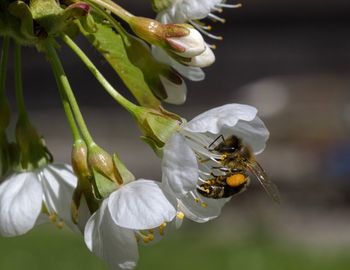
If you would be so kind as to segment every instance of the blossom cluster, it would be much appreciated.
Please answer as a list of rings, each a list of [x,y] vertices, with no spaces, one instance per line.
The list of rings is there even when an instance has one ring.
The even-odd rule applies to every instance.
[[[181,104],[185,102],[187,90],[184,78],[196,81],[204,79],[203,68],[214,63],[215,57],[212,48],[204,39],[202,34],[215,39],[219,37],[209,33],[210,28],[201,21],[206,18],[223,22],[222,18],[214,14],[225,8],[234,8],[239,6],[220,0],[153,0],[152,4],[158,14],[156,19],[135,16],[111,0],[55,0],[39,1],[4,0],[0,4],[0,35],[3,40],[0,69],[0,235],[7,237],[23,235],[39,224],[50,222],[60,228],[66,226],[75,232],[83,235],[87,247],[113,269],[135,269],[138,259],[138,245],[152,243],[160,240],[173,228],[179,228],[185,218],[202,224],[219,216],[222,208],[232,197],[246,189],[251,176],[259,181],[271,197],[278,202],[279,198],[277,189],[254,157],[263,150],[270,134],[253,106],[240,104],[228,104],[206,111],[188,122],[180,116],[164,109],[162,102]],[[134,177],[117,153],[110,154],[99,146],[91,135],[77,102],[58,54],[58,39],[70,48],[87,67],[111,97],[131,114],[143,135],[142,140],[149,145],[162,160],[162,179],[158,181]],[[32,46],[45,55],[54,75],[65,113],[72,132],[73,142],[71,156],[71,165],[56,163],[45,142],[32,123],[26,109],[22,86],[21,50],[22,46]],[[109,82],[73,40],[78,35],[84,36],[105,58],[122,80],[137,102],[133,103],[121,95]],[[14,43],[15,85],[18,115],[15,127],[15,139],[9,139],[8,134],[10,127],[12,108],[6,97],[6,82],[9,48]],[[129,31],[122,26],[121,21],[129,25]]]

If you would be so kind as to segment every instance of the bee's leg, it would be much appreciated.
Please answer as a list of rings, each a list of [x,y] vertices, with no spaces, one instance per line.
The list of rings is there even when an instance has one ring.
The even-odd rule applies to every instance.
[[[213,151],[215,149],[210,149],[212,145],[213,145],[221,138],[224,143],[225,141],[224,136],[223,135],[219,135],[208,147],[209,152],[210,151]]]

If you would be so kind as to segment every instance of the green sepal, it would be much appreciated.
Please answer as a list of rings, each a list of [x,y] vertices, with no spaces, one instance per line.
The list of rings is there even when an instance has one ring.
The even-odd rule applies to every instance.
[[[71,213],[72,219],[75,224],[78,224],[79,218],[79,214],[78,216],[80,206],[83,199],[85,199],[91,215],[98,210],[100,203],[100,199],[96,198],[95,193],[92,186],[87,178],[82,177],[78,177],[78,184],[75,190],[74,190],[71,207]]]
[[[35,128],[31,124],[26,116],[20,115],[17,122],[16,129],[16,140],[19,153],[19,159],[16,170],[33,170],[43,166],[47,165],[51,159],[47,149],[43,140],[38,134]]]
[[[151,147],[154,152],[157,156],[161,158],[163,154],[163,147],[160,147],[157,143],[156,141],[149,137],[143,136],[141,136],[140,139]]]
[[[93,16],[91,14],[87,14],[87,15],[82,17],[79,19],[81,26],[87,34],[88,33],[95,33],[97,31],[97,27]]]
[[[165,115],[161,115],[150,113],[146,116],[146,121],[148,125],[158,140],[164,143],[165,144],[171,136],[179,127],[179,122],[173,119],[166,117],[163,116]]]
[[[119,157],[117,153],[114,153],[113,156],[113,160],[114,164],[119,172],[122,178],[123,182],[123,184],[126,184],[135,180],[135,176],[130,172],[124,164]]]
[[[174,0],[152,0],[152,6],[155,12],[159,13],[160,12],[167,8],[171,5]]]
[[[31,0],[29,5],[33,18],[40,26],[44,28],[47,34],[56,32],[62,29],[62,19],[61,15],[63,14],[63,10],[60,6],[56,0]]]
[[[123,38],[112,29],[110,25],[100,23],[95,20],[96,24],[96,30],[94,33],[88,32],[82,27],[79,28],[83,34],[92,44],[105,58],[112,67],[117,73],[121,79],[140,104],[143,106],[153,108],[159,108],[160,102],[153,94],[144,77],[143,71],[130,60]],[[132,53],[137,54],[137,50]]]
[[[34,24],[33,17],[31,11],[29,7],[25,2],[21,1],[15,1],[9,5],[8,10],[10,14],[20,19],[20,32],[24,39],[34,40],[36,39],[34,31]]]
[[[98,194],[101,198],[105,198],[109,196],[112,192],[118,189],[118,188],[117,184],[106,177],[94,169],[92,169],[94,178],[95,180],[96,186],[98,193]]]
[[[6,135],[6,133],[0,130],[0,177],[4,176],[9,170],[11,165],[10,159],[9,146]]]

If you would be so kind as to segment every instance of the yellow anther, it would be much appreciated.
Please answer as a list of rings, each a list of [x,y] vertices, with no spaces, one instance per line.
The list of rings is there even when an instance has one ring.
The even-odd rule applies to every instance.
[[[56,224],[56,225],[59,229],[63,229],[64,225],[64,223],[65,222],[61,221]]]
[[[164,223],[160,225],[159,228],[159,233],[160,235],[164,235],[165,229],[167,225],[167,223]]]
[[[198,203],[199,203],[200,199],[199,201],[199,198],[195,198],[195,202]]]
[[[49,220],[53,223],[55,224],[57,221],[57,215],[54,213],[49,215]]]
[[[146,243],[146,244],[154,240],[154,235],[153,234],[149,234],[143,238],[144,243]]]
[[[176,216],[177,218],[183,220],[185,216],[183,212],[178,212]]]
[[[203,208],[207,208],[207,204],[203,202],[202,201],[201,205]]]

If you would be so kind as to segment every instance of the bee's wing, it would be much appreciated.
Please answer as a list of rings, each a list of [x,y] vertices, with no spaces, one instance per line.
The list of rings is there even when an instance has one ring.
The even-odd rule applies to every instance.
[[[270,181],[264,170],[260,165],[258,162],[254,161],[255,162],[248,162],[247,165],[248,169],[252,172],[261,184],[270,197],[275,201],[279,203],[280,201],[280,194],[277,187],[274,183]]]

